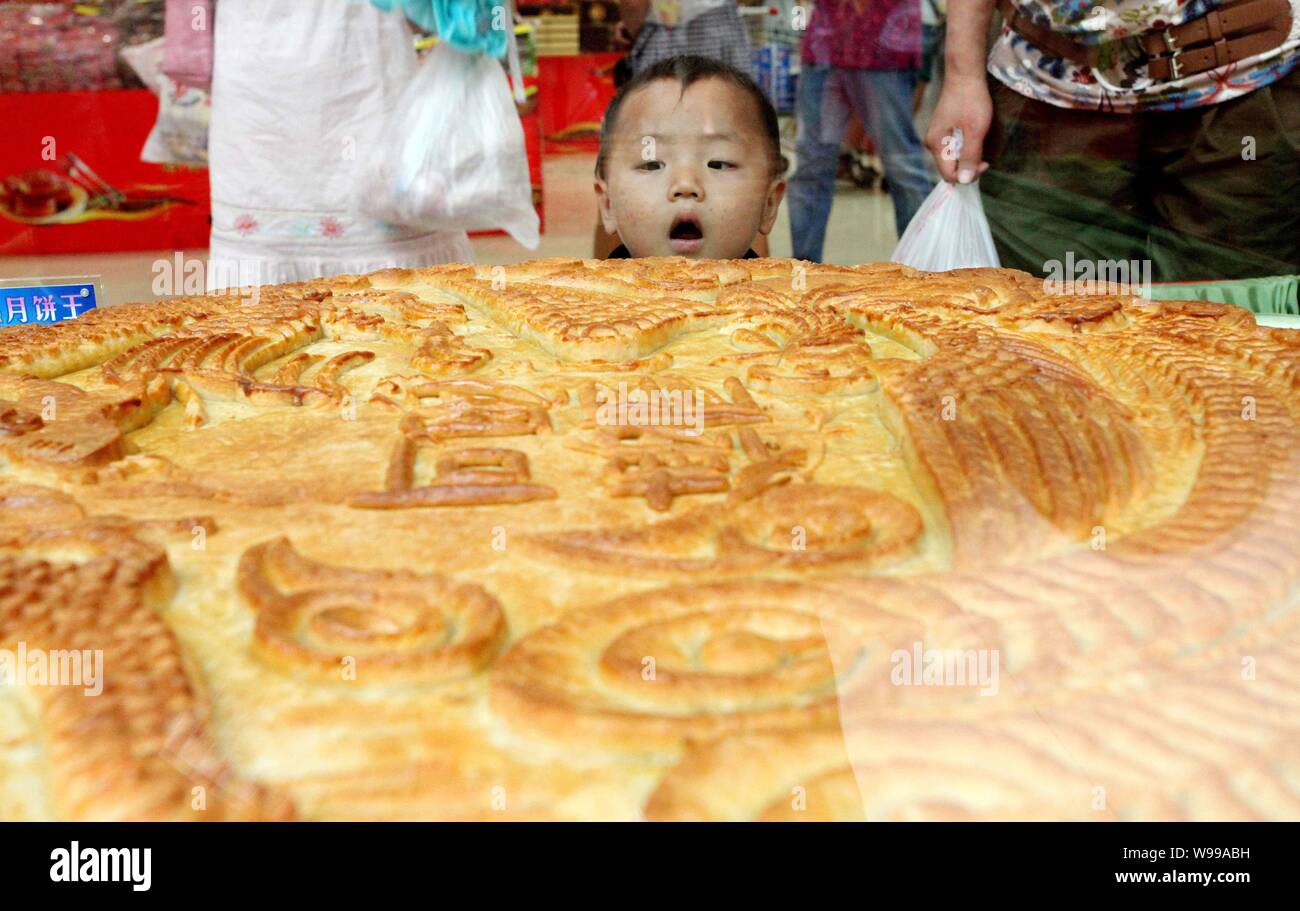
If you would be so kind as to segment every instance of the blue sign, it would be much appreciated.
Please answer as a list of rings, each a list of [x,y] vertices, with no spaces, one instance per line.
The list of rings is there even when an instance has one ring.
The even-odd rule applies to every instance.
[[[96,282],[91,281],[68,283],[0,286],[0,326],[31,325],[47,325],[77,317],[96,307],[98,298]]]

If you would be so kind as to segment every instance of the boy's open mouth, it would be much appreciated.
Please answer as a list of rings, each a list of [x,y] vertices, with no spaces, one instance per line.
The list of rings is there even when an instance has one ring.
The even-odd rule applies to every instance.
[[[669,233],[670,246],[675,253],[682,254],[696,252],[701,248],[703,240],[703,231],[696,216],[684,213],[678,215],[674,220]]]

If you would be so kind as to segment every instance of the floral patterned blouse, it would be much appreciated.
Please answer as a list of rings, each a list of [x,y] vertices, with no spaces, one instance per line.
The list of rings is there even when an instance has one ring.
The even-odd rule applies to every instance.
[[[1182,109],[1217,103],[1238,97],[1287,75],[1300,61],[1300,0],[1292,0],[1292,22],[1287,39],[1274,50],[1232,65],[1156,84],[1149,79],[1134,41],[1124,41],[1144,32],[1163,29],[1201,16],[1221,4],[1220,0],[1012,0],[1023,14],[1083,44],[1109,43],[1116,51],[1108,66],[1089,67],[1046,54],[1004,24],[989,54],[988,71],[1005,85],[1026,96],[1061,107],[1125,113]]]

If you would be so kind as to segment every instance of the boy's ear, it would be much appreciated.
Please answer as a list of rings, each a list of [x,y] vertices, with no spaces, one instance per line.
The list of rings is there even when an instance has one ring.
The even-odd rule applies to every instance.
[[[769,186],[764,203],[763,217],[760,224],[759,233],[767,236],[773,228],[786,190],[786,181],[782,178],[776,178]]]
[[[612,206],[607,184],[603,178],[597,177],[595,181],[595,190],[597,197],[599,215],[606,234],[617,235],[617,221],[612,210]]]

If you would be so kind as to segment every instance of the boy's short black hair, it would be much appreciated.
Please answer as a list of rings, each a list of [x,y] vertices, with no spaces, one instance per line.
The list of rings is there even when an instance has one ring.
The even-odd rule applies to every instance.
[[[697,55],[677,55],[660,61],[645,69],[623,85],[607,107],[602,123],[599,152],[596,161],[596,175],[603,178],[611,139],[621,107],[626,98],[639,89],[658,80],[671,80],[680,84],[683,92],[695,82],[713,78],[722,80],[745,92],[753,101],[759,113],[760,121],[768,142],[773,176],[784,173],[788,164],[780,149],[780,136],[777,114],[772,104],[759,86],[749,75],[722,61]]]

